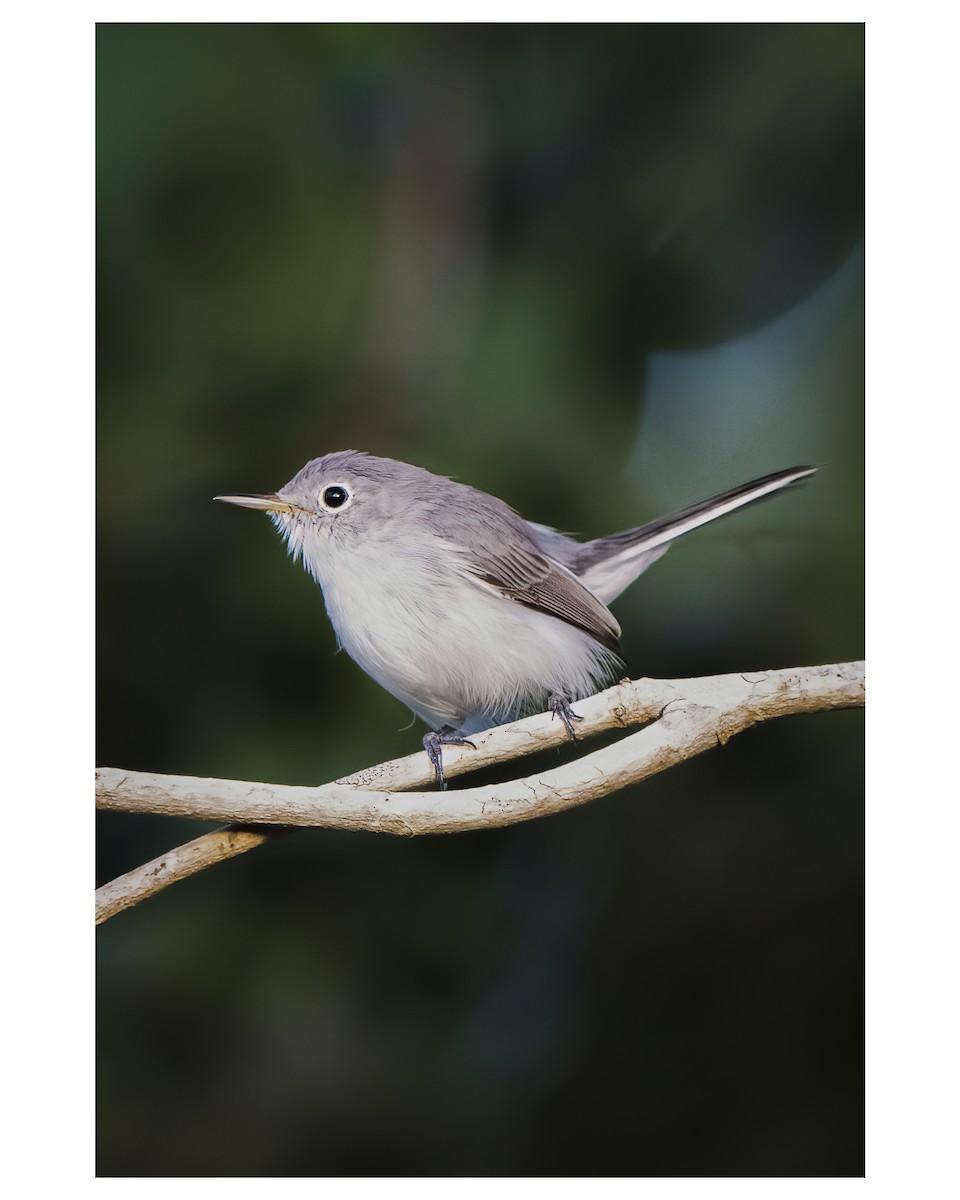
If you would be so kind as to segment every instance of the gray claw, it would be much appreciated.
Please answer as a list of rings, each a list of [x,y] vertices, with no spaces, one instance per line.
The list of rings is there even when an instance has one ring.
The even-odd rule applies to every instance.
[[[559,716],[571,738],[576,740],[576,733],[572,722],[583,720],[582,716],[574,712],[568,700],[563,694],[557,693],[550,697],[548,703],[548,709],[555,717]]]
[[[439,730],[428,733],[422,739],[424,749],[435,771],[437,781],[442,791],[447,787],[442,768],[442,745],[458,745],[476,748],[474,743],[457,735],[456,731],[451,726],[443,726]]]

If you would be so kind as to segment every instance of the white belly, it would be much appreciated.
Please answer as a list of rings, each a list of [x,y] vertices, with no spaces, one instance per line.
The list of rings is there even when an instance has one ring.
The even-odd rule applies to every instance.
[[[544,708],[551,693],[562,693],[571,701],[593,693],[614,675],[619,660],[579,628],[485,590],[454,570],[442,557],[430,560],[397,556],[395,546],[390,556],[357,552],[338,565],[336,574],[322,580],[327,609],[343,648],[368,674],[434,728],[447,724],[462,732],[474,732]],[[383,569],[384,559],[400,568]]]

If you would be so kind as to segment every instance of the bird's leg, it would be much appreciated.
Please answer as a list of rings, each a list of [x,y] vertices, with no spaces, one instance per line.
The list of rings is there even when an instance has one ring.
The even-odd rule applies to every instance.
[[[439,729],[426,734],[422,739],[424,749],[435,771],[437,781],[441,789],[445,789],[446,785],[442,767],[442,745],[454,745],[469,746],[475,749],[475,744],[467,739],[460,737],[452,726],[444,725]]]
[[[548,709],[555,717],[559,716],[572,739],[576,740],[576,733],[572,722],[575,720],[579,721],[584,718],[574,712],[567,697],[561,693],[553,693],[548,700]]]

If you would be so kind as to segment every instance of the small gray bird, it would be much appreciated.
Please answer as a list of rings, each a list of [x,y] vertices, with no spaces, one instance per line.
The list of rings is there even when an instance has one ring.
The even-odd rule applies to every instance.
[[[465,736],[537,711],[551,710],[574,736],[572,703],[594,693],[621,674],[620,625],[606,606],[683,534],[736,509],[762,499],[812,474],[816,468],[800,466],[768,475],[633,529],[581,543],[547,526],[525,521],[499,498],[406,463],[345,450],[313,460],[274,495],[218,495],[217,500],[266,511],[297,558],[319,584],[340,645],[378,683],[422,718],[432,730],[422,741],[443,787],[442,745],[471,744]]]

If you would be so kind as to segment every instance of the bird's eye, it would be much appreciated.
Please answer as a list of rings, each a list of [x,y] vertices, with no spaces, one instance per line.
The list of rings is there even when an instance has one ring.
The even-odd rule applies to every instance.
[[[349,495],[346,489],[339,485],[334,485],[326,488],[322,491],[321,499],[324,506],[329,509],[336,509],[340,508],[347,502]]]

